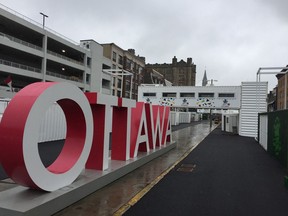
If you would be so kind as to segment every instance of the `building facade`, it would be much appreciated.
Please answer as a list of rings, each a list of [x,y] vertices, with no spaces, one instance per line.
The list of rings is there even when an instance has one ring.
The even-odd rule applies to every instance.
[[[74,42],[31,20],[26,20],[24,16],[14,11],[10,11],[0,8],[0,72],[0,86],[0,97],[11,97],[13,93],[18,91],[22,88],[34,82],[45,81],[49,82],[52,81],[59,82],[63,81],[72,83],[84,91],[101,91],[103,52],[103,47],[95,41],[91,40],[85,45],[84,41],[80,43]],[[7,79],[11,79],[12,88],[7,90]]]
[[[276,75],[276,76],[278,80],[277,91],[276,90],[277,104],[277,110],[280,110],[287,109],[288,103],[288,77],[287,73],[282,73],[288,70],[286,69],[285,69],[280,72],[283,72]]]
[[[131,49],[125,50],[113,43],[109,43],[107,44],[102,44],[104,50],[103,53],[104,57],[108,58],[111,62],[112,68],[107,70],[112,76],[113,81],[112,82],[112,95],[115,95],[119,97],[123,97],[128,98],[137,99],[138,95],[138,87],[143,81],[143,73],[145,66],[145,58],[135,54],[135,50]]]
[[[186,63],[183,59],[178,62],[176,56],[172,59],[172,64],[165,64],[167,63],[161,64],[147,64],[146,67],[147,69],[151,69],[151,68],[161,73],[164,77],[164,78],[173,83],[174,86],[195,86],[196,74],[196,65],[192,62],[192,58],[187,58],[187,62]]]
[[[102,44],[103,48],[103,56],[107,58],[110,62],[111,67],[103,67],[104,70],[107,70],[107,74],[108,74],[112,75],[111,79],[112,79],[110,84],[111,86],[111,94],[116,96],[121,97],[122,93],[123,80],[123,76],[113,75],[111,74],[118,74],[115,72],[119,72],[123,70],[123,57],[124,59],[123,53],[123,49],[113,43],[108,43],[110,44]]]
[[[138,101],[143,102],[150,103],[154,105],[168,106],[172,108],[194,108],[198,111],[205,110],[217,110],[224,114],[228,111],[238,110],[239,116],[239,123],[238,127],[239,135],[251,137],[257,137],[258,117],[258,113],[265,112],[267,111],[267,96],[268,82],[242,82],[240,86],[161,86],[147,86],[143,85],[139,87]],[[230,123],[225,120],[225,124]]]
[[[267,98],[267,110],[268,112],[272,112],[277,110],[277,91],[278,87],[274,87],[276,88],[272,88],[274,89],[268,93]]]
[[[156,84],[166,86],[172,86],[172,83],[166,79],[164,78],[163,74],[160,73],[154,69],[150,68],[145,68],[144,75],[144,84],[149,85],[149,84],[154,85]]]
[[[142,85],[139,88],[138,102],[139,101],[151,103],[154,105],[171,106],[169,107],[185,108],[210,109],[240,109],[241,86],[160,86],[156,85],[152,86],[148,86]]]

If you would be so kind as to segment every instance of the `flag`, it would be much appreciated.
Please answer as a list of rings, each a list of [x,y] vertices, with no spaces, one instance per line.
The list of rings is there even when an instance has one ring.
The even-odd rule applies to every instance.
[[[6,84],[10,87],[11,93],[12,91],[12,80],[10,75],[4,80],[5,84]]]

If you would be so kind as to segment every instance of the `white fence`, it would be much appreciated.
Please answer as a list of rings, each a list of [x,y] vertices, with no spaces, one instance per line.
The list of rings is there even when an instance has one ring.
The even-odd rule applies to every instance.
[[[182,123],[191,123],[193,121],[199,121],[200,119],[200,114],[189,112],[179,112],[171,111],[171,125],[178,125]]]
[[[0,101],[0,114],[3,114],[6,108],[7,107],[10,100],[2,99]]]
[[[66,137],[66,129],[67,131],[66,124],[66,120],[63,112],[60,106],[56,103],[51,106],[48,109],[44,115],[38,132],[38,141],[39,143],[43,142],[50,141],[65,139]],[[0,100],[0,122],[3,114],[9,102],[10,101],[4,100]]]
[[[42,142],[58,140],[65,139],[66,137],[66,120],[63,112],[60,106],[56,103],[54,105],[50,106],[43,117],[42,121],[41,126],[39,129],[38,136],[38,142]]]

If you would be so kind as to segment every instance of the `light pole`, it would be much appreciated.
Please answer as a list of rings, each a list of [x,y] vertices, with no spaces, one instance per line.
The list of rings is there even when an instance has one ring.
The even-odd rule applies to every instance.
[[[43,17],[43,30],[45,26],[45,18],[49,18],[47,17],[49,16],[41,12],[40,13]]]
[[[46,77],[47,63],[47,33],[45,29],[45,18],[49,18],[47,17],[49,16],[41,12],[40,13],[43,17],[43,30],[44,34],[43,41],[43,50],[44,56],[42,62],[43,77],[42,80],[44,82],[46,81]]]
[[[210,85],[210,86],[214,86],[214,83],[212,82],[218,82],[218,80],[213,79],[215,80],[211,79],[212,80],[206,80],[211,82]]]

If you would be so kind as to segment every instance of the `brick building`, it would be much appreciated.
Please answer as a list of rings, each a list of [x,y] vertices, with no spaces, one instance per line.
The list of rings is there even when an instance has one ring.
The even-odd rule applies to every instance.
[[[196,65],[192,62],[192,58],[187,58],[187,62],[186,63],[183,59],[178,62],[176,56],[174,56],[174,57],[171,64],[163,63],[165,64],[146,64],[146,68],[147,70],[152,69],[156,70],[164,76],[164,78],[173,83],[174,86],[195,86],[196,72]]]
[[[276,96],[277,94],[277,110],[280,110],[287,109],[288,101],[288,87],[287,82],[288,84],[288,78],[287,69],[283,69],[281,75],[280,73],[276,75],[276,76],[278,80],[277,91]],[[288,65],[286,66],[287,68],[288,66]],[[282,73],[285,72],[287,73]]]
[[[128,98],[137,99],[138,95],[138,87],[143,81],[143,71],[145,67],[145,58],[135,54],[135,50],[131,49],[125,50],[113,43],[109,43],[107,44],[102,44],[103,48],[103,54],[106,58],[110,59],[112,67],[111,69],[112,73],[116,71],[120,71],[115,73],[119,74],[121,71],[127,74],[127,72],[132,75],[126,76],[128,75],[113,75],[112,90],[112,95]],[[130,92],[133,94],[130,96]],[[132,83],[130,82],[132,78]],[[106,69],[108,68],[103,68]]]

